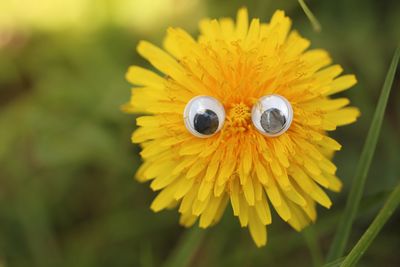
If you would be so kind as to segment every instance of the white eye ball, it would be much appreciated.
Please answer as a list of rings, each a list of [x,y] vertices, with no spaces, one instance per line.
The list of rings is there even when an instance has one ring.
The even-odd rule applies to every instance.
[[[218,100],[213,97],[209,96],[198,96],[193,98],[188,102],[183,113],[185,125],[189,132],[198,137],[203,138],[209,137],[213,135],[219,131],[222,127],[224,123],[225,119],[225,111],[223,106]]]
[[[279,95],[272,94],[261,97],[256,104],[252,107],[252,120],[254,125],[258,131],[264,135],[271,137],[278,136],[282,134],[287,131],[291,124],[293,119],[293,110],[290,104],[287,99]]]

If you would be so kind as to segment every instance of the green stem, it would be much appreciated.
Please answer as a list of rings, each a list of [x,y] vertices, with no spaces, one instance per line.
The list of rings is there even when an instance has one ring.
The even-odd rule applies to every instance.
[[[369,246],[377,235],[396,209],[400,204],[400,183],[392,192],[389,196],[387,200],[372,223],[351,251],[346,257],[342,257],[324,265],[323,267],[344,267],[355,266],[358,261],[363,255]]]
[[[399,205],[400,203],[400,183],[393,191],[388,198],[388,199],[372,223],[355,246],[347,256],[344,260],[340,266],[343,267],[348,267],[355,266],[356,264],[363,255],[369,246],[381,230],[384,225],[388,220]]]
[[[314,224],[303,231],[303,235],[304,237],[310,252],[314,267],[318,267],[322,265],[323,259],[322,252],[318,244],[318,235],[317,233]]]
[[[300,5],[307,17],[310,21],[314,30],[317,32],[320,32],[321,30],[321,25],[310,9],[308,7],[304,1],[305,0],[298,0],[298,1]]]
[[[163,266],[166,267],[184,267],[188,266],[191,260],[196,252],[200,246],[205,234],[205,230],[203,230],[197,227],[193,227],[190,229],[186,230],[178,244],[174,249],[174,250],[170,256],[166,261]]]
[[[345,257],[340,257],[342,258],[339,258],[331,262],[325,264],[321,267],[340,267],[340,266],[343,261]]]
[[[343,256],[349,237],[353,223],[357,213],[364,188],[366,179],[375,150],[381,127],[383,121],[384,113],[387,103],[394,78],[400,55],[400,45],[396,51],[393,58],[388,72],[383,87],[371,124],[356,171],[354,179],[348,198],[344,213],[340,222],[332,244],[328,256],[327,261],[331,261],[342,256]]]

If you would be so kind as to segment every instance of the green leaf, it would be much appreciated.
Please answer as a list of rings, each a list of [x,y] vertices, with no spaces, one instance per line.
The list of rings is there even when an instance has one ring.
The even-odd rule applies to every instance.
[[[322,267],[346,267],[355,266],[356,264],[363,255],[369,246],[396,209],[397,209],[400,204],[400,183],[392,192],[389,196],[387,200],[372,223],[351,251],[346,257],[342,257],[326,264]]]
[[[400,183],[392,192],[388,198],[388,199],[372,223],[355,246],[344,260],[340,267],[346,267],[355,266],[356,264],[363,255],[369,246],[378,234],[384,225],[388,220],[399,205],[400,203]]]
[[[205,234],[205,230],[203,230],[197,227],[193,227],[190,229],[186,230],[178,244],[174,249],[174,250],[163,266],[166,267],[183,267],[188,266],[195,253],[198,249],[203,239]]]
[[[316,32],[320,32],[321,30],[321,25],[310,9],[308,7],[304,1],[305,0],[298,0],[298,1],[300,5],[307,17],[310,21],[313,27],[313,28]]]
[[[349,237],[354,220],[359,207],[366,179],[371,163],[375,150],[382,124],[385,110],[394,78],[400,55],[400,47],[398,47],[394,55],[383,86],[376,110],[375,111],[367,137],[356,171],[352,186],[346,203],[347,203],[329,252],[327,260],[330,261],[343,256]]]
[[[340,265],[343,261],[345,257],[341,257],[341,258],[335,260],[331,262],[327,263],[324,265],[322,266],[325,267],[340,267]]]

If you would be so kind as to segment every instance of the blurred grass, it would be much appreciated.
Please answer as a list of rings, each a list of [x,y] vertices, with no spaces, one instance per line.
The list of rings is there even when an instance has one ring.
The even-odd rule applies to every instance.
[[[364,255],[368,248],[379,233],[384,225],[389,219],[398,207],[400,203],[400,184],[395,187],[395,188],[388,198],[384,205],[372,223],[354,247],[347,256],[346,256],[341,265],[343,267],[348,267],[355,266],[363,255]]]
[[[175,247],[171,254],[162,266],[167,267],[183,267],[188,266],[193,259],[203,240],[205,235],[205,230],[201,229],[197,227],[193,227],[185,231],[185,232],[181,237],[178,243]]]
[[[369,127],[392,51],[400,39],[400,2],[364,0],[306,1],[320,21],[324,31],[316,34],[296,1],[242,1],[214,0],[202,1],[199,8],[191,7],[181,13],[177,21],[162,13],[149,14],[140,25],[135,23],[139,9],[129,8],[124,1],[98,1],[85,0],[89,7],[77,23],[62,22],[49,26],[44,24],[53,22],[36,22],[34,17],[20,19],[28,6],[19,5],[18,24],[0,24],[0,266],[83,266],[160,266],[174,250],[183,232],[175,212],[152,213],[148,207],[154,195],[146,185],[139,184],[131,178],[140,161],[137,155],[138,149],[130,144],[130,134],[134,127],[134,118],[120,113],[119,106],[130,98],[129,84],[124,81],[124,74],[130,64],[147,64],[136,56],[134,48],[139,39],[145,38],[159,44],[165,27],[170,24],[179,25],[195,33],[195,21],[204,13],[212,17],[233,16],[240,6],[248,5],[250,14],[267,21],[275,8],[284,9],[294,20],[293,26],[312,41],[313,47],[323,47],[331,52],[335,63],[341,64],[348,73],[356,73],[359,84],[347,93],[354,105],[360,107],[363,115],[356,124],[338,130],[334,135],[344,146],[335,158],[339,175],[344,181],[344,192],[331,195],[335,205],[328,211],[319,208],[319,219],[314,227],[319,236],[317,245],[326,253],[344,206],[344,200],[353,175],[354,165],[358,160],[366,131]],[[221,223],[210,229],[190,262],[191,266],[312,266],[312,261],[304,238],[274,216],[273,223],[269,228],[269,243],[265,248],[257,249],[244,229],[232,218],[231,210],[227,212]],[[354,243],[367,227],[389,191],[399,181],[400,165],[400,89],[399,73],[397,73],[385,116],[381,136],[365,187],[366,191],[349,242]],[[360,261],[360,266],[400,266],[400,256],[392,250],[400,246],[398,222],[400,215],[397,211]],[[54,12],[60,12],[51,18],[62,17],[63,2],[59,1]],[[0,17],[6,13],[6,9],[0,8]],[[142,25],[148,24],[152,26],[141,31]],[[135,19],[129,20],[130,11]],[[155,20],[161,23],[149,23]]]
[[[321,25],[317,18],[314,15],[307,5],[304,1],[305,0],[298,0],[298,2],[300,6],[303,10],[305,14],[308,18],[309,19],[311,24],[313,28],[316,32],[320,32],[321,30]]]

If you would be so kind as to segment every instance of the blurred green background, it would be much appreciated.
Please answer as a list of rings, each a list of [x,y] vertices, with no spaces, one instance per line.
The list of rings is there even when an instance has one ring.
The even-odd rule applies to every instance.
[[[146,39],[160,45],[166,26],[179,26],[197,35],[197,21],[204,16],[216,17],[234,16],[238,7],[247,6],[251,16],[267,21],[276,8],[284,9],[294,21],[294,27],[312,41],[312,46],[325,48],[332,53],[334,62],[341,64],[347,73],[355,73],[359,81],[355,88],[346,93],[362,112],[362,116],[357,123],[339,130],[333,134],[344,146],[334,159],[339,167],[338,173],[345,183],[344,192],[331,195],[335,203],[329,212],[319,207],[319,219],[312,229],[318,233],[318,246],[326,253],[341,214],[352,177],[392,54],[400,39],[400,1],[383,1],[367,0],[307,1],[322,25],[322,33],[315,33],[296,0],[277,1],[187,0],[68,0],[0,0],[0,267],[51,266],[98,267],[107,266],[160,266],[173,251],[184,233],[184,229],[178,225],[177,211],[167,211],[155,214],[148,209],[154,194],[146,184],[138,184],[132,178],[139,163],[138,148],[130,144],[130,135],[135,126],[135,117],[120,112],[120,105],[129,100],[131,86],[123,79],[129,64],[147,65],[134,50],[139,39]],[[273,224],[268,228],[269,244],[259,250],[255,247],[246,229],[241,229],[229,208],[220,224],[208,230],[206,235],[191,261],[190,266],[312,266],[305,235],[297,233],[275,216]],[[398,74],[390,99],[380,139],[368,179],[361,209],[351,236],[353,244],[365,230],[382,204],[387,193],[400,179],[400,83]],[[396,212],[361,261],[360,266],[400,266],[400,212]]]

